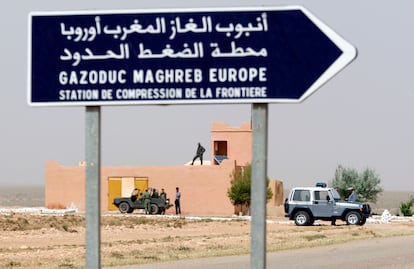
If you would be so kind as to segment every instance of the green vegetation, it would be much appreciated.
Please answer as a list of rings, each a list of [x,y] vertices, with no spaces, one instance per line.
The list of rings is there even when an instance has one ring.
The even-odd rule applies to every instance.
[[[69,262],[65,262],[60,264],[57,266],[60,268],[76,268],[74,264]]]
[[[180,251],[190,251],[191,250],[190,247],[184,246],[179,246],[178,249]]]
[[[250,207],[251,197],[251,166],[250,164],[242,169],[235,169],[230,176],[231,178],[231,186],[228,190],[227,194],[233,205],[237,206],[238,205]],[[273,195],[271,188],[267,188],[267,199],[270,199]],[[269,179],[267,179],[267,186],[269,183]]]
[[[324,239],[328,236],[321,234],[316,234],[312,235],[308,235],[304,237],[309,241],[321,239]]]
[[[178,260],[233,255],[241,255],[250,253],[250,221],[244,220],[213,221],[195,220],[187,218],[174,219],[159,217],[149,218],[146,224],[141,224],[140,215],[132,215],[128,217],[120,215],[102,217],[102,226],[103,240],[101,244],[102,266],[106,267],[157,262],[166,262]],[[4,243],[0,251],[4,257],[0,264],[0,268],[75,269],[85,268],[85,255],[84,234],[72,236],[63,230],[57,231],[53,223],[59,223],[58,227],[67,226],[68,230],[75,229],[81,233],[85,232],[83,219],[75,216],[62,217],[10,215],[0,217],[0,223],[21,223],[34,228],[28,232],[15,232],[17,238],[21,237],[25,240],[23,246]],[[414,235],[413,222],[406,222],[383,225],[378,224],[361,227],[344,225],[334,226],[324,223],[318,226],[310,226],[305,229],[298,229],[290,225],[268,224],[267,229],[267,251],[275,251],[319,246],[346,242],[357,239],[374,238],[393,236]],[[59,242],[50,245],[50,238],[54,238],[59,234],[74,240]],[[27,246],[26,242],[31,242],[32,237],[37,239],[43,236],[44,243]],[[11,230],[3,230],[2,237],[11,234]],[[108,223],[119,223],[119,227],[111,227]],[[79,223],[75,227],[70,223]],[[39,232],[39,223],[43,227]],[[21,220],[25,217],[29,222]]]
[[[111,257],[118,259],[123,259],[124,257],[124,256],[121,252],[117,251],[115,251],[111,253]]]
[[[405,216],[412,216],[413,214],[413,213],[412,209],[411,209],[414,204],[414,196],[411,196],[411,197],[408,201],[404,202],[401,203],[400,206],[401,213]]]
[[[380,186],[381,181],[379,177],[376,172],[372,169],[368,168],[360,173],[356,170],[352,168],[348,168],[338,165],[337,169],[336,169],[334,178],[331,182],[331,186],[338,189],[340,195],[345,198],[349,196],[349,194],[347,190],[349,187],[353,187],[357,195],[357,200],[361,202],[371,202],[375,203],[377,200],[377,195],[384,191]]]

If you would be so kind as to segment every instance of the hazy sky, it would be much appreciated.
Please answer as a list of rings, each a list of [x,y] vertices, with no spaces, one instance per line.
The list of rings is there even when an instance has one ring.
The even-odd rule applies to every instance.
[[[17,0],[3,5],[3,13],[0,19],[2,34],[0,45],[0,80],[2,88],[0,92],[0,118],[2,125],[0,138],[0,184],[44,184],[45,160],[55,160],[64,165],[73,166],[85,158],[84,133],[85,107],[28,107],[27,102],[27,57],[28,15],[30,11],[101,10],[120,9],[215,7],[302,5],[333,29],[359,50],[357,59],[309,98],[300,104],[269,104],[269,122],[268,177],[283,179],[286,189],[297,185],[313,185],[317,181],[331,181],[338,164],[358,169],[372,168],[380,175],[383,189],[390,190],[414,191],[413,163],[414,133],[414,20],[412,16],[414,1],[407,0],[395,1],[361,0],[333,1],[329,0],[285,1],[154,1],[127,1],[97,0],[89,1]],[[186,163],[193,157],[197,142],[202,142],[210,152],[210,130],[212,122],[223,121],[235,127],[250,120],[251,105],[222,104],[216,105],[130,106],[102,106],[102,165],[178,165]]]

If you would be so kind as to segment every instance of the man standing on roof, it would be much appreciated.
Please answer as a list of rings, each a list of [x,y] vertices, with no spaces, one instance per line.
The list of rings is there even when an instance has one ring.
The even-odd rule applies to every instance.
[[[205,149],[199,142],[198,144],[198,148],[197,146],[196,154],[192,161],[191,165],[193,165],[195,160],[198,158],[200,159],[201,165],[203,165],[203,155],[205,151]]]

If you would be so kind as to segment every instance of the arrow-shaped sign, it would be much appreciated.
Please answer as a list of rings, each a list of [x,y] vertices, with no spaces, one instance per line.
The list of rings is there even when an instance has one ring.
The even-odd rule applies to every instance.
[[[258,103],[301,102],[353,60],[356,56],[356,49],[304,8],[294,6],[276,8],[272,7],[225,9],[201,9],[81,12],[59,13],[55,12],[41,13],[37,12],[29,14],[29,65],[28,100],[30,105],[107,105],[132,104]]]

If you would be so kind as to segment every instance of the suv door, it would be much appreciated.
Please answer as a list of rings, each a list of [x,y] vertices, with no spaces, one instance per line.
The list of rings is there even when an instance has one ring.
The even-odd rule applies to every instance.
[[[315,190],[313,195],[314,199],[312,205],[312,212],[315,217],[331,217],[333,213],[334,203],[334,202],[328,191],[329,190]]]

